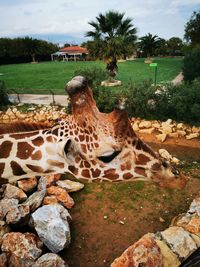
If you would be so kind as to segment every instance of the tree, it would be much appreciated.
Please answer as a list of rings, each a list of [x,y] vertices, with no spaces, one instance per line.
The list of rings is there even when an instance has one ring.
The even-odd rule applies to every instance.
[[[110,77],[115,77],[118,69],[117,64],[117,59],[123,57],[133,54],[133,50],[136,36],[137,29],[133,26],[131,18],[124,18],[125,13],[121,13],[113,11],[109,11],[104,14],[101,13],[97,16],[95,21],[88,22],[93,27],[93,31],[88,31],[86,34],[87,37],[91,37],[93,39],[87,42],[87,48],[89,52],[92,57],[101,59],[105,60],[107,64],[106,68]]]
[[[148,34],[140,38],[139,48],[140,46],[140,48],[143,52],[148,58],[152,56],[157,48],[159,47],[159,43],[161,39],[156,35],[153,36],[151,33],[148,33]]]
[[[168,53],[173,56],[182,54],[183,43],[181,38],[177,37],[174,37],[170,38],[167,42],[168,49]]]
[[[200,48],[200,11],[196,12],[194,11],[190,19],[186,24],[185,29],[185,33],[184,37],[188,43],[189,42],[190,42],[192,46],[197,47],[199,46]]]

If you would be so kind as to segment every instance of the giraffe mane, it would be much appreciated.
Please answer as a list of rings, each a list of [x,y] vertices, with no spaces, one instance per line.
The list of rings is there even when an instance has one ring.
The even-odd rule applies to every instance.
[[[51,128],[51,125],[47,123],[37,123],[19,122],[16,122],[12,123],[7,123],[5,124],[1,123],[0,126],[0,135],[4,134],[15,133],[27,132],[36,131],[38,130]]]

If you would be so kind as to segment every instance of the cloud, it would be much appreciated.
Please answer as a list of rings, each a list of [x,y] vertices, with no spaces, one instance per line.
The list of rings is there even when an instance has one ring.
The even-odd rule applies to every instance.
[[[173,7],[189,6],[200,5],[200,0],[175,0],[171,1],[171,2],[170,6]]]
[[[0,12],[1,16],[0,31],[0,36],[39,34],[49,35],[56,34],[66,34],[72,36],[76,36],[83,37],[86,31],[90,29],[88,21],[94,20],[99,13],[104,13],[110,9],[125,12],[125,16],[133,18],[134,26],[138,28],[139,32],[139,37],[149,32],[160,35],[161,37],[168,38],[171,36],[177,36],[182,37],[184,33],[184,26],[189,16],[191,16],[193,10],[199,6],[200,0],[131,0],[114,0],[110,1],[104,0],[86,0],[82,1],[62,0],[42,0],[44,1],[36,0],[32,1],[22,0],[0,0]]]

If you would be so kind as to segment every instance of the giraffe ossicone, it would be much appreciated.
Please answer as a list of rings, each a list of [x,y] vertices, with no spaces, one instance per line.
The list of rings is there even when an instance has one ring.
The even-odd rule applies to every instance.
[[[26,177],[68,172],[72,174],[77,178],[93,181],[97,180],[118,182],[132,180],[151,180],[162,186],[177,188],[183,188],[186,183],[186,179],[177,169],[161,158],[147,145],[139,139],[132,128],[123,102],[116,106],[111,113],[101,113],[98,109],[94,100],[91,88],[89,87],[86,79],[81,76],[77,76],[67,83],[66,88],[70,98],[72,109],[72,114],[52,127],[22,123],[7,125],[7,131],[0,129],[0,181],[7,181],[12,182]]]

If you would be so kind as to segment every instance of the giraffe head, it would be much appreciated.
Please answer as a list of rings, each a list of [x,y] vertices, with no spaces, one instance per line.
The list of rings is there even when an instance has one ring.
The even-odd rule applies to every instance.
[[[69,167],[69,170],[75,177],[90,180],[98,180],[123,181],[140,179],[145,180],[151,180],[157,183],[161,186],[176,188],[183,188],[186,183],[186,179],[177,169],[161,158],[147,145],[138,138],[132,128],[125,109],[123,101],[119,103],[111,113],[106,114],[99,111],[93,98],[92,91],[88,85],[87,80],[81,76],[77,76],[67,83],[66,90],[69,95],[72,107],[72,114],[65,125],[65,136],[62,149]]]

